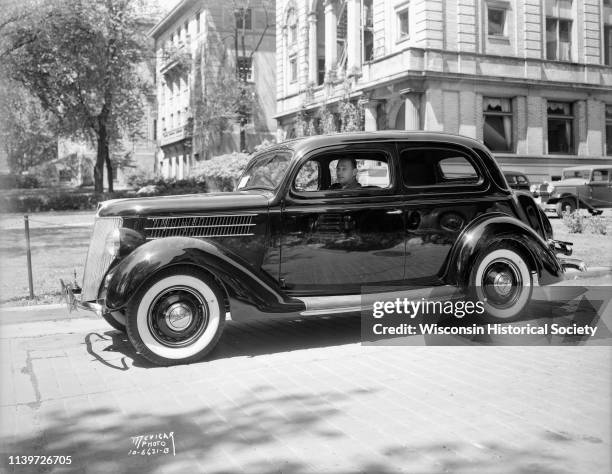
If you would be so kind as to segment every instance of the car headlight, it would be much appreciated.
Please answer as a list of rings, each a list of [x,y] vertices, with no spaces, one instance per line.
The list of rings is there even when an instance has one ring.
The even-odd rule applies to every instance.
[[[119,255],[121,244],[121,234],[120,229],[115,229],[109,233],[106,238],[105,244],[105,248],[107,252],[110,256],[115,257]]]
[[[552,194],[553,193],[555,189],[554,185],[553,185],[549,183],[546,188],[546,191],[550,194]]]

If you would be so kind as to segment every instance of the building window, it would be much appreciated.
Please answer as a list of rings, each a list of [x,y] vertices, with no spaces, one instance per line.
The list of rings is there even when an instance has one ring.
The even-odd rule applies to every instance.
[[[564,153],[569,154],[574,152],[573,126],[574,120],[572,109],[572,105],[569,103],[549,101],[547,106],[548,142],[548,153]]]
[[[362,0],[362,16],[361,20],[362,30],[362,62],[371,61],[373,58],[374,45],[373,34],[373,0]]]
[[[397,11],[396,16],[397,14],[397,22],[398,40],[402,40],[409,37],[409,8],[405,8]]]
[[[552,60],[571,61],[571,37],[572,21],[570,20],[547,17],[546,20],[546,58]]]
[[[604,25],[604,64],[608,65],[612,65],[612,25]]]
[[[325,58],[318,58],[317,61],[317,85],[320,85],[324,83],[325,77]]]
[[[488,36],[506,36],[506,12],[504,9],[496,8],[488,8],[487,15],[488,13]]]
[[[511,99],[507,98],[490,98],[484,97],[483,102],[484,126],[483,133],[484,143],[491,151],[502,152],[509,152],[513,151],[512,133],[512,116]]]
[[[605,111],[606,129],[606,155],[612,156],[612,105],[606,105]]]
[[[199,34],[201,30],[200,19],[201,13],[199,12],[197,12],[195,17],[196,29],[196,33]]]
[[[237,62],[238,72],[240,79],[249,82],[253,82],[253,65],[251,57],[238,57]]]
[[[251,8],[238,8],[235,12],[236,28],[241,30],[243,29],[248,30],[252,30],[252,12]]]
[[[296,82],[297,80],[297,56],[293,56],[289,58],[290,79],[290,82]]]

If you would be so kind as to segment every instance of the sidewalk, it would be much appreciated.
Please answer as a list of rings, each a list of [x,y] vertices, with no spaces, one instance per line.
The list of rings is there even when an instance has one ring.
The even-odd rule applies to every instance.
[[[43,472],[43,468],[8,466],[7,456],[16,454],[73,456],[69,472],[194,472],[373,473],[509,472],[610,473],[610,422],[612,358],[610,347],[367,347],[360,345],[360,318],[352,316],[240,324],[229,322],[219,345],[204,362],[168,368],[154,367],[134,352],[125,335],[113,330],[101,319],[78,313],[78,318],[24,322],[11,318],[0,318],[0,370],[1,468],[9,472]],[[129,455],[143,435],[166,435],[175,452]],[[48,315],[55,317],[62,309],[55,308]]]

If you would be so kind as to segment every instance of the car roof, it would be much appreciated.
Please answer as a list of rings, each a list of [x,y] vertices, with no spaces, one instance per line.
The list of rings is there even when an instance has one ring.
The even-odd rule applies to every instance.
[[[504,170],[503,173],[505,175],[514,175],[527,176],[524,173],[516,171],[508,171]]]
[[[577,171],[599,169],[612,169],[612,165],[579,165],[581,166],[577,166],[565,168],[564,167],[563,171]]]
[[[278,145],[291,148],[297,152],[304,152],[321,147],[345,144],[348,143],[376,141],[376,140],[387,141],[427,141],[443,143],[450,143],[478,149],[485,150],[483,144],[474,139],[460,135],[440,132],[422,131],[385,130],[383,131],[361,132],[350,132],[311,136],[288,140]]]

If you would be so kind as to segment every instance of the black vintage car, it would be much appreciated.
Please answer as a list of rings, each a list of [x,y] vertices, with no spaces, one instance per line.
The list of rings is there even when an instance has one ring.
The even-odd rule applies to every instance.
[[[491,154],[481,143],[460,136],[421,132],[375,132],[312,137],[285,142],[254,155],[234,192],[107,201],[99,205],[79,298],[69,286],[66,291],[73,304],[95,310],[117,329],[126,330],[131,342],[144,357],[158,364],[189,362],[201,358],[217,343],[228,315],[235,321],[264,317],[291,317],[360,310],[362,290],[375,287],[382,295],[399,287],[456,287],[483,302],[490,319],[504,322],[517,318],[530,300],[533,286],[560,281],[566,266],[581,267],[581,262],[555,254],[571,255],[571,244],[553,241],[551,224],[529,194],[512,192]]]
[[[531,184],[528,179],[526,175],[522,173],[514,171],[504,171],[503,173],[510,188],[517,190],[526,191],[530,191]]]

